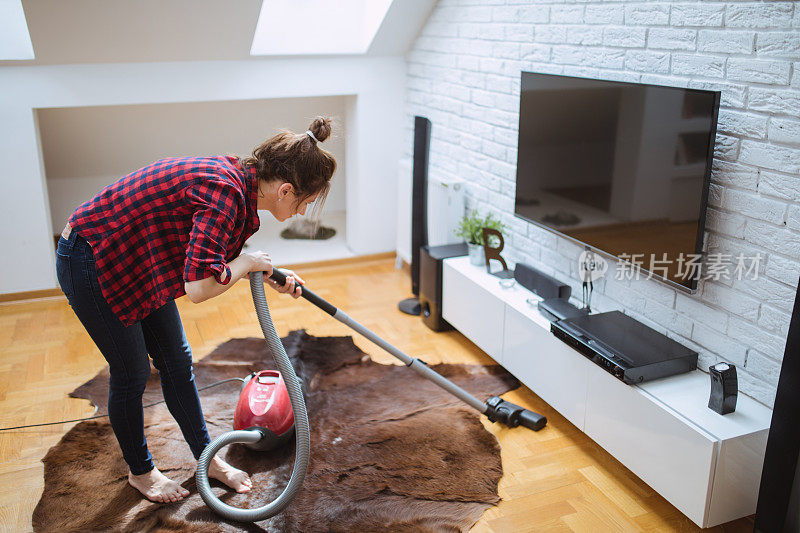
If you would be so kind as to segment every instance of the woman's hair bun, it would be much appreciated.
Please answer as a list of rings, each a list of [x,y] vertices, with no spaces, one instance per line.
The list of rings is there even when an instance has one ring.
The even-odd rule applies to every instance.
[[[317,116],[312,122],[308,129],[309,129],[320,143],[324,141],[331,135],[331,119],[327,117]]]

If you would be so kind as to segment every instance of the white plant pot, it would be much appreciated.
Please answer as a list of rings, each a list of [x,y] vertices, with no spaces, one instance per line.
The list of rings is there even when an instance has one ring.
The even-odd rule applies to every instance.
[[[483,266],[485,263],[485,256],[483,246],[477,244],[467,243],[468,248],[468,252],[470,263],[476,266]]]

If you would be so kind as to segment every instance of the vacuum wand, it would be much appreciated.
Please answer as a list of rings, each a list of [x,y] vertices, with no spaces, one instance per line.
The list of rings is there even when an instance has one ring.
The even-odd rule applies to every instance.
[[[340,322],[359,333],[401,361],[407,366],[434,383],[457,397],[486,416],[492,422],[498,421],[512,428],[521,425],[532,430],[537,431],[543,428],[547,421],[545,417],[512,403],[495,396],[484,402],[480,400],[465,390],[428,367],[426,363],[419,359],[410,357],[350,317],[345,313],[303,285],[300,296],[324,311]],[[274,268],[269,278],[281,285],[286,285],[286,275]]]

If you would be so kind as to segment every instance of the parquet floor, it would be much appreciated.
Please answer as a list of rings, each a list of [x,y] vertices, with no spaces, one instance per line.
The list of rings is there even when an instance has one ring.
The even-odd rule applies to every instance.
[[[547,415],[549,422],[546,430],[536,433],[521,428],[509,429],[483,422],[500,441],[505,474],[500,483],[501,504],[488,510],[474,527],[475,532],[570,531],[694,531],[699,528],[525,387],[505,395],[506,399]],[[67,398],[67,393],[94,375],[105,362],[63,298],[55,298],[0,304],[0,427],[69,419],[93,414],[87,401]],[[416,317],[405,316],[396,309],[396,303],[409,295],[408,274],[395,269],[391,258],[334,266],[321,266],[298,269],[313,290],[405,352],[431,363],[454,362],[493,364],[492,360],[457,332],[433,333]],[[43,479],[42,457],[73,424],[0,432],[0,529],[12,531],[29,531],[31,514],[41,494]],[[197,359],[231,337],[260,336],[247,282],[243,280],[219,297],[197,305],[184,298],[177,301],[188,337]],[[349,335],[351,331],[305,301],[268,293],[273,318],[280,335],[302,327],[315,335]],[[395,359],[353,332],[357,344],[381,363],[395,363]],[[752,521],[743,519],[709,531],[752,531]]]

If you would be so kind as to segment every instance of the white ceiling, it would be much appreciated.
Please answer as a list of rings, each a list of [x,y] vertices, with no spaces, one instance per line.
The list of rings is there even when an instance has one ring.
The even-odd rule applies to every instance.
[[[32,61],[21,61],[14,64],[53,64],[246,59],[250,57],[249,51],[262,0],[238,0],[225,2],[217,0],[22,0],[36,59]]]
[[[135,62],[234,60],[256,59],[250,53],[262,0],[21,0],[35,55],[35,60],[0,61],[0,66]],[[394,0],[368,49],[367,55],[404,55],[427,19],[436,0]],[[296,40],[301,43],[306,36],[298,33]],[[305,0],[294,0],[300,6]],[[338,29],[333,27],[329,30],[334,34]]]

